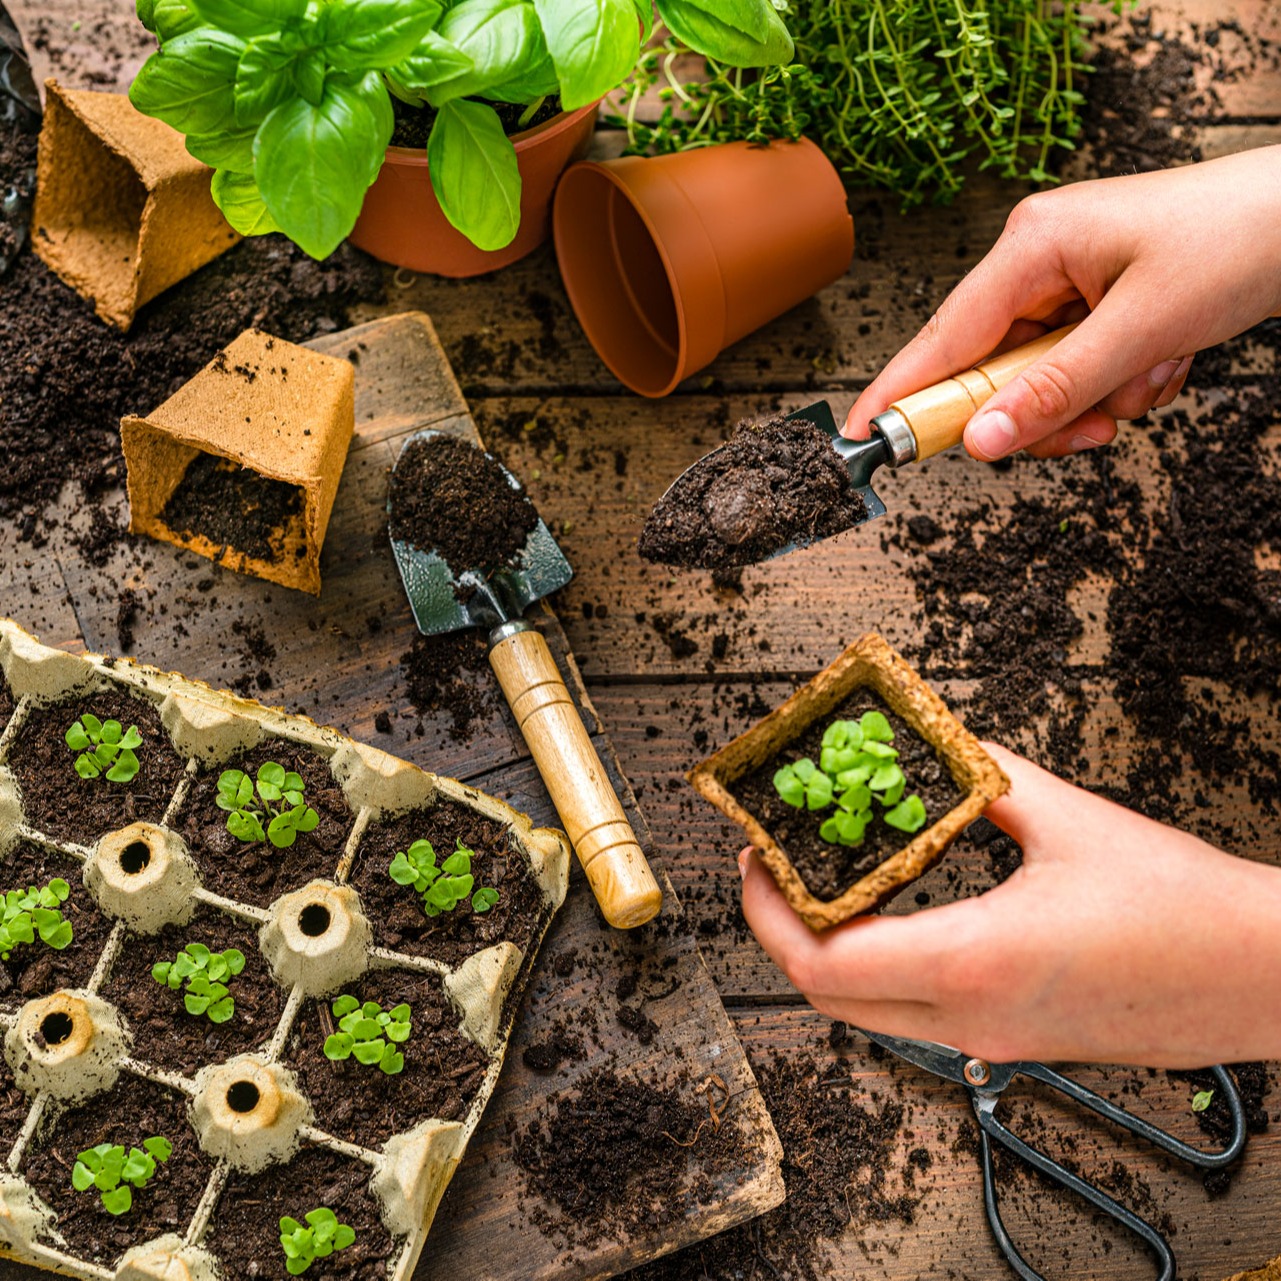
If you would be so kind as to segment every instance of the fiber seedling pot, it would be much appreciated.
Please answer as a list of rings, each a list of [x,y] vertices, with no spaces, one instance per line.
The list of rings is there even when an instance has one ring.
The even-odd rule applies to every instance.
[[[61,908],[76,934],[57,951],[38,938],[10,949],[28,968],[0,997],[0,1072],[6,1075],[0,1135],[10,1162],[0,1177],[0,1255],[89,1281],[212,1281],[287,1275],[279,1219],[331,1208],[356,1236],[309,1274],[409,1281],[439,1203],[496,1086],[525,979],[569,884],[569,841],[491,797],[291,715],[132,662],[55,651],[0,618],[0,671],[18,703],[0,742],[0,889],[9,889],[38,856],[41,883],[65,882]],[[409,827],[427,839],[458,823],[471,830],[476,881],[502,883],[508,908],[428,922],[420,938],[384,938],[366,897],[375,882],[419,909],[416,888],[392,881],[379,836]],[[221,772],[291,761],[322,818],[289,848],[270,849],[270,901],[251,902],[242,870],[254,846],[225,847],[227,814],[215,806]],[[78,776],[62,728],[95,706],[127,715],[140,731],[140,773],[128,783]],[[327,1017],[339,992],[389,1009],[404,1001],[399,1068],[325,1055]],[[71,1163],[98,1142],[130,1149],[158,1137],[171,1146],[123,1212],[109,1215],[94,1186],[72,1185]],[[223,1020],[208,1018],[152,968],[198,943],[224,960],[229,938],[242,955],[224,984],[234,1007]],[[66,797],[57,826],[47,822],[50,791]],[[75,952],[76,982],[58,977]]]
[[[320,593],[320,554],[354,426],[354,371],[349,362],[319,354],[255,330],[247,330],[149,416],[126,416],[121,424],[123,450],[127,465],[131,531],[167,541],[234,569],[313,594]],[[253,547],[237,546],[236,531],[179,520],[200,499],[198,476],[206,475],[208,483],[230,483],[228,478],[202,472],[209,458],[223,459],[270,482],[262,492],[276,504],[281,523],[273,528],[253,496],[245,499],[245,536],[252,532]]]
[[[939,861],[952,841],[1010,786],[1008,780],[988,754],[909,665],[877,634],[867,634],[849,646],[836,660],[762,720],[691,771],[688,777],[696,790],[744,830],[794,910],[814,930],[822,930],[884,904]],[[833,898],[822,899],[812,893],[780,842],[734,795],[735,784],[762,767],[790,760],[786,750],[813,726],[823,721],[861,690],[871,694],[930,746],[961,792],[961,800],[882,861]]]
[[[459,278],[475,276],[509,265],[532,252],[548,238],[551,228],[551,203],[556,184],[566,166],[586,153],[596,119],[597,103],[563,114],[512,137],[522,184],[520,224],[514,240],[501,250],[481,251],[448,221],[432,188],[426,150],[389,146],[379,177],[367,192],[359,219],[349,238],[354,245],[383,261],[415,271]]]
[[[628,157],[603,163],[583,162],[567,170],[557,191],[553,221],[556,248],[565,287],[581,326],[606,365],[630,389],[648,397],[665,396],[683,379],[708,365],[722,350],[845,274],[853,252],[854,233],[844,188],[834,167],[814,143],[804,140],[761,145],[734,143],[652,158]]]
[[[63,89],[50,79],[39,149],[36,198],[32,218],[32,245],[46,265],[91,303],[102,319],[127,331],[138,308],[235,244],[240,237],[228,224],[210,196],[211,171],[187,153],[182,135],[162,122],[140,114],[124,95]]]

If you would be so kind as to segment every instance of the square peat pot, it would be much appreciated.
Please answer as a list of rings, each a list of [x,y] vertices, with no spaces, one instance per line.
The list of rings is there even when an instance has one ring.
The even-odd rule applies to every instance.
[[[836,660],[755,725],[692,770],[687,777],[696,790],[745,831],[792,907],[812,929],[822,930],[883,905],[935,864],[955,838],[1009,787],[1009,781],[989,755],[912,668],[877,634],[867,634],[849,646]],[[963,798],[955,806],[834,898],[820,899],[811,892],[780,842],[731,794],[732,785],[779,756],[805,732],[862,689],[879,699],[928,745],[950,773]]]
[[[208,365],[147,417],[125,416],[120,424],[127,467],[131,531],[167,541],[240,572],[314,594],[320,594],[320,554],[354,428],[354,370],[348,361],[325,356],[253,329],[241,334]]]

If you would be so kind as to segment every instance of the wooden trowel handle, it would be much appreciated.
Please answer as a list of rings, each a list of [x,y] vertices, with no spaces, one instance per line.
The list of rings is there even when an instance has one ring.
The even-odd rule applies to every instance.
[[[968,371],[897,401],[891,406],[904,420],[916,439],[916,461],[931,457],[958,444],[970,419],[989,398],[1052,348],[1076,326],[1069,325],[1048,333],[1031,342],[990,359]]]
[[[617,928],[634,928],[653,918],[661,908],[663,895],[568,692],[543,635],[532,628],[513,631],[492,646],[489,659],[607,922]]]

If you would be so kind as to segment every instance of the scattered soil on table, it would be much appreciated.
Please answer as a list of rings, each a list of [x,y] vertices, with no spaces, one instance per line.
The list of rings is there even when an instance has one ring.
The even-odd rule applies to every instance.
[[[373,1170],[362,1162],[317,1147],[305,1147],[286,1166],[276,1165],[252,1177],[232,1171],[215,1212],[213,1228],[203,1244],[220,1260],[224,1277],[287,1281],[286,1259],[280,1244],[280,1219],[287,1214],[301,1222],[309,1211],[326,1206],[356,1232],[352,1246],[313,1262],[306,1274],[308,1281],[386,1281],[388,1265],[397,1246],[380,1221],[377,1201],[367,1186]]]
[[[777,756],[731,786],[732,795],[752,814],[782,847],[811,893],[826,902],[839,896],[859,877],[881,863],[918,836],[900,831],[883,822],[880,802],[873,800],[873,818],[860,845],[851,847],[828,843],[819,836],[820,823],[835,810],[815,812],[790,806],[779,797],[772,780],[780,765],[808,757],[818,764],[824,731],[836,720],[857,720],[866,711],[879,711],[887,717],[895,735],[891,744],[899,753],[898,761],[906,780],[905,795],[918,794],[926,807],[926,827],[942,819],[965,796],[931,746],[893,712],[865,691],[858,691],[779,752]]]
[[[68,1253],[110,1266],[130,1247],[167,1232],[184,1233],[212,1173],[213,1162],[201,1152],[187,1117],[186,1097],[125,1072],[112,1090],[62,1114],[47,1137],[39,1138],[23,1159],[21,1170],[35,1190],[57,1212],[57,1229],[66,1239]],[[101,1143],[122,1144],[127,1151],[153,1136],[166,1137],[174,1149],[144,1189],[132,1189],[133,1204],[127,1215],[113,1216],[102,1207],[100,1194],[94,1189],[79,1193],[71,1187],[71,1170],[79,1152]]]
[[[375,945],[456,965],[480,950],[502,941],[511,941],[526,954],[540,926],[545,909],[539,888],[523,855],[513,847],[507,826],[453,801],[445,799],[433,805],[370,824],[363,835],[350,878],[373,928]],[[491,886],[499,891],[499,901],[487,913],[476,913],[466,899],[449,912],[427,918],[418,893],[393,881],[386,872],[396,853],[420,839],[430,840],[440,862],[455,850],[458,841],[475,852],[471,864],[476,887]]]
[[[395,119],[395,126],[390,145],[415,149],[425,149],[437,114],[436,110],[430,106],[414,107],[393,96],[392,102]],[[528,108],[522,105],[479,100],[492,107],[498,115],[505,132],[509,137],[533,128],[562,113],[558,94],[545,98],[529,120],[521,120]]]
[[[761,422],[743,421],[727,444],[693,465],[657,503],[640,535],[639,553],[645,559],[662,563],[713,569],[753,564],[793,542],[807,543],[842,531],[864,519],[865,507],[829,437],[813,423],[776,418]]]
[[[503,705],[488,659],[487,639],[480,630],[467,630],[450,634],[430,636],[421,634],[415,636],[411,647],[400,659],[410,701],[421,716],[445,713],[450,717],[449,735],[453,742],[462,743],[468,740],[475,722],[487,718]]]
[[[411,441],[399,458],[391,481],[391,536],[423,551],[440,553],[455,578],[470,568],[486,575],[512,564],[524,548],[528,536],[538,522],[538,513],[522,488],[513,488],[503,467],[482,449],[448,437]]]
[[[319,752],[278,739],[256,747],[252,754],[203,771],[195,779],[175,818],[174,827],[187,843],[207,888],[233,900],[264,908],[282,894],[302,887],[313,879],[333,879],[355,819],[338,784],[334,781],[327,758]],[[298,834],[292,847],[279,849],[269,842],[245,843],[226,830],[227,813],[216,806],[218,776],[225,770],[238,769],[255,779],[260,765],[273,761],[304,778],[304,802],[318,813],[320,822],[312,832]]]
[[[57,876],[66,881],[71,892],[60,907],[64,919],[72,925],[72,942],[61,951],[46,946],[37,935],[34,943],[16,946],[8,960],[0,961],[0,1006],[11,1007],[62,988],[84,988],[92,975],[112,928],[112,922],[98,911],[82,881],[82,865],[68,855],[23,842],[0,867],[0,893],[35,886],[42,887]]]
[[[279,1023],[286,994],[276,985],[258,948],[256,927],[211,908],[201,908],[187,926],[168,926],[157,935],[126,935],[101,995],[123,1012],[134,1035],[134,1058],[191,1077],[206,1063],[223,1061],[268,1042]],[[173,990],[152,978],[151,970],[157,962],[170,961],[189,943],[202,943],[215,953],[235,947],[246,956],[243,972],[224,981],[235,1004],[233,1018],[217,1025],[204,1015],[193,1016],[184,1009],[183,989]]]
[[[1270,1120],[1263,1100],[1271,1093],[1272,1085],[1268,1064],[1261,1062],[1246,1062],[1227,1065],[1241,1097],[1248,1135],[1266,1133]],[[1198,1128],[1220,1147],[1226,1147],[1233,1135],[1231,1111],[1223,1091],[1212,1074],[1204,1071],[1170,1072],[1171,1078],[1187,1082],[1192,1094],[1206,1090],[1214,1091],[1209,1106],[1195,1115]],[[1210,1196],[1218,1196],[1227,1191],[1233,1178],[1241,1171],[1239,1162],[1228,1168],[1201,1173],[1202,1182]]]
[[[530,1218],[544,1233],[573,1246],[588,1248],[605,1239],[624,1240],[635,1234],[648,1237],[715,1206],[725,1194],[716,1177],[740,1168],[747,1142],[733,1116],[733,1102],[720,1079],[692,1080],[687,1071],[668,1083],[640,1075],[640,1069],[606,1064],[587,1073],[569,1090],[550,1097],[536,1118],[512,1135],[513,1156],[524,1175],[526,1192],[544,1203],[529,1210]]]
[[[10,749],[9,765],[22,792],[25,821],[30,828],[50,836],[92,847],[101,836],[137,821],[160,822],[171,800],[186,764],[173,747],[154,704],[113,689],[32,710]],[[144,739],[136,754],[140,766],[137,775],[127,783],[109,782],[104,774],[95,779],[82,779],[74,768],[78,754],[65,743],[66,730],[86,711],[104,721],[116,719],[124,730],[135,724]]]
[[[303,489],[268,477],[211,454],[199,453],[189,466],[161,513],[161,521],[182,537],[202,536],[222,549],[232,548],[267,563],[280,559],[283,554],[283,541],[287,528],[302,516]]]
[[[362,1065],[354,1058],[335,1063],[323,1055],[325,1038],[337,1030],[329,1002],[307,1001],[289,1037],[284,1056],[285,1065],[298,1073],[300,1086],[315,1108],[317,1127],[345,1141],[376,1149],[395,1134],[406,1132],[428,1117],[461,1122],[479,1091],[489,1063],[485,1052],[459,1030],[461,1016],[451,1003],[438,976],[404,971],[375,971],[342,990],[364,1001],[377,1001],[386,1012],[402,1002],[411,1006],[411,1037],[399,1046],[406,1062],[401,1073],[387,1076],[377,1065]]]

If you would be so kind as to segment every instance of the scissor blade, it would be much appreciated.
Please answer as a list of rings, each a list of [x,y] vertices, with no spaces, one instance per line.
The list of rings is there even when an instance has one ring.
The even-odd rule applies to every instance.
[[[968,1058],[961,1051],[938,1043],[896,1037],[860,1029],[867,1038],[901,1058],[936,1075],[966,1085],[963,1069]]]

